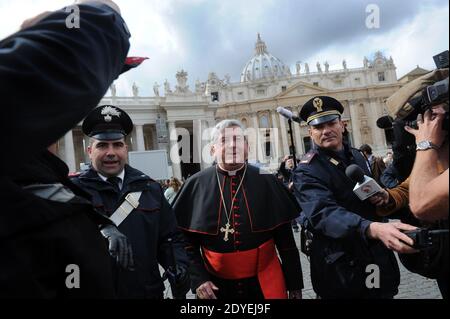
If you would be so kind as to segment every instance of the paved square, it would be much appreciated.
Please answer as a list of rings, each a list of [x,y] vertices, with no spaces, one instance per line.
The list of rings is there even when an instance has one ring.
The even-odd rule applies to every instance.
[[[399,292],[395,297],[395,299],[442,299],[436,281],[410,272],[399,262],[401,276],[401,280],[399,288]],[[307,258],[304,254],[300,253],[303,272],[304,283],[303,296],[304,299],[315,299],[315,294],[312,288],[310,275],[309,262]],[[165,298],[171,298],[171,291],[166,280],[166,285]],[[300,237],[299,233],[293,233],[298,247],[300,247]],[[188,299],[192,299],[195,297],[191,292],[187,296]]]

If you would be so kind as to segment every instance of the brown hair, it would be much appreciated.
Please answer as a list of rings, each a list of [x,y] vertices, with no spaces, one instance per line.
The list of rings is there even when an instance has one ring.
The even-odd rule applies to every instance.
[[[173,188],[175,192],[179,192],[178,191],[181,186],[181,183],[176,177],[172,177],[170,180],[169,187],[172,187]]]

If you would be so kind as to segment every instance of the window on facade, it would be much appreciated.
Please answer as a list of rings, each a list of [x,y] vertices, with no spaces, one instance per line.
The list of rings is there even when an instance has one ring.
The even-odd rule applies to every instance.
[[[271,155],[271,145],[270,141],[266,141],[268,142],[265,142],[265,155],[266,157],[270,157]]]
[[[211,92],[211,101],[214,102],[219,101],[219,93],[217,92]]]
[[[243,118],[241,121],[241,122],[246,129],[248,127],[248,123],[246,118]]]
[[[267,116],[265,115],[264,115],[260,117],[259,122],[259,127],[262,128],[267,128],[271,127],[269,125],[269,121]]]
[[[385,73],[383,72],[378,72],[378,81],[385,81]]]
[[[256,91],[257,95],[265,95],[265,90],[263,89],[259,89]]]
[[[238,99],[243,99],[244,97],[244,92],[240,91],[242,92],[238,92],[237,95]]]
[[[343,80],[335,80],[335,84],[337,87],[341,87],[343,82],[341,81]]]
[[[356,84],[360,84],[361,83],[361,79],[358,77],[354,79]]]
[[[281,89],[282,92],[285,92],[287,88],[286,86],[282,86]]]
[[[319,86],[319,82],[313,82],[314,87],[315,86]]]
[[[183,154],[183,149],[181,146],[178,151],[178,155],[181,157]],[[183,137],[182,135],[178,135],[177,142],[177,143],[181,142],[181,141]],[[181,145],[183,145],[182,143]]]

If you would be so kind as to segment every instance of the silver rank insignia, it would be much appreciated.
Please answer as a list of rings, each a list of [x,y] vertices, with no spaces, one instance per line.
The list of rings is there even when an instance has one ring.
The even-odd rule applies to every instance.
[[[102,109],[101,114],[105,116],[104,117],[105,122],[111,122],[113,116],[121,117],[120,116],[121,112],[111,106],[106,106]]]
[[[309,151],[311,152],[306,153],[301,159],[300,163],[303,164],[309,164],[312,159],[314,158],[317,153],[315,152]]]
[[[329,161],[336,166],[339,165],[339,161],[335,160],[337,159],[331,158],[330,157]]]

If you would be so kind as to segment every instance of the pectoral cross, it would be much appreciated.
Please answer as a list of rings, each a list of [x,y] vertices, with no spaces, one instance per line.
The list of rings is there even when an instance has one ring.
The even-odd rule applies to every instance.
[[[230,224],[228,223],[226,223],[225,226],[225,228],[223,227],[220,228],[220,231],[225,233],[223,241],[227,241],[229,240],[228,235],[229,233],[232,234],[234,233],[234,229],[232,228],[230,228]]]

